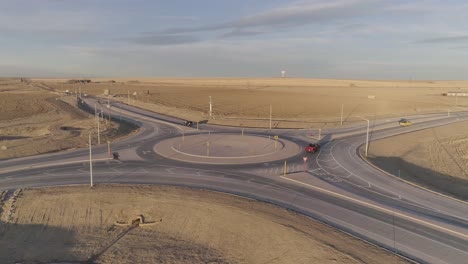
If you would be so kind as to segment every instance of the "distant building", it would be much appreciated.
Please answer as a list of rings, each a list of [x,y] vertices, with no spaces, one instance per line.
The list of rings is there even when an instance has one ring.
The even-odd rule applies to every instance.
[[[91,80],[83,79],[82,80],[72,79],[73,80],[68,80],[67,83],[72,84],[80,83],[82,84],[91,83]]]
[[[454,91],[450,91],[452,92],[448,92],[442,95],[449,96],[468,96],[468,92]]]

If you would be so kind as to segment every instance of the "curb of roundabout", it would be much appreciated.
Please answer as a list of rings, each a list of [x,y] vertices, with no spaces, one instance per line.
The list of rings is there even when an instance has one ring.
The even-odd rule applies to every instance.
[[[218,165],[232,165],[251,164],[275,161],[289,158],[298,154],[302,149],[295,143],[286,139],[269,139],[264,136],[256,135],[243,135],[220,133],[213,133],[208,140],[206,135],[191,135],[183,137],[179,136],[167,139],[157,143],[153,146],[153,150],[158,154],[166,158],[189,163],[196,163]],[[184,140],[185,148],[180,140]]]

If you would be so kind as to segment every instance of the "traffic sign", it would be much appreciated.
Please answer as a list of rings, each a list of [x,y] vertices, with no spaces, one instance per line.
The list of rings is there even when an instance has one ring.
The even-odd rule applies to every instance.
[[[278,135],[275,135],[274,138],[275,139],[277,140],[279,138]]]
[[[303,157],[304,162],[306,162],[308,158],[306,155],[305,157]]]

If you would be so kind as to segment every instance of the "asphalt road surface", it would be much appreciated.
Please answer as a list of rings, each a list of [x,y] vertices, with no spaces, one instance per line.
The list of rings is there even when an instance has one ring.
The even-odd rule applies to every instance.
[[[121,160],[108,159],[107,144],[93,147],[93,176],[94,184],[112,183],[173,185],[207,189],[235,194],[276,204],[299,212],[333,226],[348,233],[416,261],[424,263],[468,263],[468,204],[414,186],[392,177],[369,165],[358,156],[357,148],[365,143],[367,122],[351,127],[321,130],[321,139],[311,138],[309,130],[274,129],[244,129],[244,133],[251,135],[268,136],[278,135],[303,147],[312,142],[320,142],[322,148],[319,153],[309,154],[303,151],[286,159],[288,170],[284,173],[284,159],[256,164],[208,164],[184,162],[161,156],[154,151],[153,146],[162,140],[189,134],[204,133],[222,134],[242,133],[240,128],[215,126],[207,124],[198,124],[198,129],[183,126],[183,120],[151,112],[116,102],[112,102],[112,107],[103,109],[116,121],[137,123],[141,128],[138,133],[117,142],[111,142],[112,151],[120,154]],[[0,190],[12,190],[20,188],[78,184],[90,184],[89,149],[78,149],[69,151],[0,161]],[[370,128],[370,139],[373,140],[427,128],[468,120],[468,114],[460,113],[451,115],[435,114],[408,117],[414,124],[410,127],[399,127],[396,118],[372,121]],[[80,103],[83,109],[93,113],[96,100],[89,98]],[[308,157],[305,166],[303,159],[304,155]]]

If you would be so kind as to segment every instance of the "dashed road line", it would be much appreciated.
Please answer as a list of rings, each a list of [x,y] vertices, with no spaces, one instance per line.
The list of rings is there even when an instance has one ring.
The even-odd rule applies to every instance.
[[[279,176],[283,179],[291,181],[308,187],[323,193],[326,193],[336,197],[340,198],[360,204],[377,210],[383,212],[399,216],[400,217],[408,219],[412,221],[437,229],[441,230],[447,233],[451,233],[452,234],[463,238],[468,240],[468,234],[464,234],[432,223],[409,216],[402,213],[396,212],[392,210],[366,202],[357,199],[341,194],[328,190],[299,181],[282,176]]]

